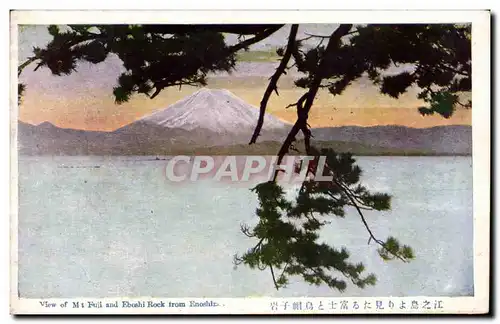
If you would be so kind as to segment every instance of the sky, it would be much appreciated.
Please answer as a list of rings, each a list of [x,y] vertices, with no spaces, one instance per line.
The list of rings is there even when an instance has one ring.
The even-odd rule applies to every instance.
[[[27,123],[37,124],[47,121],[61,127],[81,129],[111,131],[134,121],[156,110],[163,109],[199,89],[193,87],[175,88],[168,89],[152,100],[142,95],[136,95],[128,103],[120,105],[115,104],[112,92],[118,76],[124,71],[120,60],[115,56],[111,56],[103,62],[98,64],[82,63],[77,66],[77,71],[68,76],[53,76],[46,67],[33,72],[34,65],[28,66],[20,76],[20,81],[26,84],[26,91],[19,109],[19,119]],[[414,88],[397,100],[381,94],[364,78],[346,90],[344,94],[334,97],[325,93],[320,93],[312,109],[309,121],[312,127],[355,125],[365,126],[395,124],[416,127],[429,127],[439,125],[462,124],[471,125],[471,110],[460,109],[451,119],[445,119],[439,116],[424,117],[418,114],[417,108],[423,104],[416,97],[418,90]],[[274,71],[274,66],[270,63],[242,63],[233,74],[209,81],[209,88],[226,88],[252,105],[258,106],[270,76]],[[279,97],[272,95],[267,111],[286,121],[295,122],[296,114],[292,110],[284,108],[290,103],[294,103],[304,90],[294,88],[290,80],[285,79],[279,85],[281,91]],[[42,47],[51,40],[45,26],[22,26],[19,33],[18,44],[18,64],[22,64],[32,53],[33,46]],[[253,49],[261,50],[286,43],[287,29],[285,28],[263,42],[256,45]],[[334,25],[311,25],[302,26],[299,30],[299,39],[308,33],[325,34],[334,29]]]

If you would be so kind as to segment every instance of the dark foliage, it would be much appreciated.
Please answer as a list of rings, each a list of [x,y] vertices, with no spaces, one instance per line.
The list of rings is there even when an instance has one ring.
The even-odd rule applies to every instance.
[[[26,88],[24,84],[19,83],[18,86],[18,102],[21,102],[22,100],[23,94],[24,96],[25,88]]]
[[[430,104],[426,109],[419,109],[423,113],[428,114],[437,113],[446,118],[450,117],[457,105],[471,107],[472,102],[460,103],[458,94],[471,91],[471,33],[470,26],[445,25],[438,24],[430,25],[379,25],[357,26],[351,37],[335,51],[327,55],[332,55],[331,63],[325,71],[325,79],[321,87],[326,87],[334,95],[339,95],[355,80],[366,74],[376,84],[380,86],[381,93],[397,98],[415,84],[421,89],[419,98]],[[300,43],[296,47],[295,56],[297,67],[307,75],[297,80],[296,85],[307,89],[315,73],[315,68],[325,53],[325,47],[321,46],[304,51]],[[396,74],[387,74],[390,67],[402,67]]]
[[[258,243],[241,256],[235,255],[235,265],[244,264],[261,270],[270,269],[276,290],[286,286],[290,276],[301,276],[304,281],[317,285],[324,284],[341,291],[345,290],[347,282],[334,276],[335,272],[350,280],[353,284],[361,288],[375,284],[376,278],[374,274],[363,275],[365,268],[362,263],[352,264],[349,260],[349,252],[344,248],[337,249],[319,241],[319,231],[329,223],[328,219],[332,217],[345,217],[347,209],[353,207],[359,211],[359,216],[366,222],[360,210],[390,210],[390,196],[382,193],[371,193],[359,183],[361,171],[350,154],[336,154],[333,150],[326,149],[319,152],[318,156],[325,156],[327,165],[338,174],[332,181],[316,181],[311,177],[305,180],[293,199],[287,199],[284,190],[276,182],[271,181],[257,185],[253,190],[257,193],[260,204],[256,212],[260,222],[252,229],[243,224],[242,230],[245,235],[256,238]],[[394,238],[390,237],[384,242],[376,239],[370,231],[370,239],[379,244],[379,255],[386,260],[398,258],[406,262],[414,257],[412,249],[408,246],[402,245]],[[317,159],[308,167],[307,174],[316,174]],[[303,171],[299,168],[297,172]]]

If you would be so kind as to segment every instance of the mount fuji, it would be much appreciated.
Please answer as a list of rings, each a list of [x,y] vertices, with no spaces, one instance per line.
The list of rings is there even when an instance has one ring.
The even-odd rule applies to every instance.
[[[131,134],[138,135],[148,141],[157,138],[164,140],[169,138],[179,143],[183,142],[205,146],[216,146],[232,144],[244,144],[248,143],[256,125],[259,114],[258,108],[247,103],[227,90],[213,90],[204,88],[185,98],[163,109],[157,111],[113,132],[120,135]],[[259,141],[277,141],[283,139],[291,125],[271,115],[266,113]]]
[[[229,90],[210,90],[204,88],[164,109],[144,117],[137,122],[148,123],[164,127],[185,129],[190,131],[201,126],[208,130],[219,133],[246,134],[253,131],[259,114],[257,107],[252,106],[234,95]],[[265,129],[283,129],[286,124],[270,114],[266,114],[263,127]]]

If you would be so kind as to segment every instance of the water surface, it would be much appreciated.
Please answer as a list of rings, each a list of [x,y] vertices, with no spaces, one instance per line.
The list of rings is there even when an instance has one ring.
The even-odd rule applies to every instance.
[[[384,262],[379,257],[374,244],[367,245],[368,235],[354,210],[350,210],[345,219],[332,218],[332,222],[321,234],[321,239],[337,247],[345,246],[350,250],[352,262],[362,261],[369,272],[373,272],[378,278],[377,286],[360,289],[349,284],[344,294],[324,286],[310,286],[297,278],[291,280],[288,287],[279,291],[274,290],[270,273],[252,270],[242,265],[234,270],[232,260],[235,253],[241,254],[256,243],[239,232],[241,223],[256,224],[257,197],[247,188],[211,182],[207,180],[191,184],[172,184],[165,179],[165,162],[143,157],[19,157],[19,288],[21,297],[111,297],[122,296],[185,297],[308,296],[452,296],[473,294],[472,157],[361,157],[357,159],[364,172],[361,181],[373,190],[388,192],[393,195],[391,212],[366,212],[367,220],[376,236],[382,240],[391,234],[415,249],[417,259],[407,264],[398,261]]]

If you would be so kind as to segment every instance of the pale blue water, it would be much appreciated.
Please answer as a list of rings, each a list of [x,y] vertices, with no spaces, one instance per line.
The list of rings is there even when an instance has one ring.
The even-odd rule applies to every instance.
[[[391,212],[366,212],[367,219],[377,237],[383,239],[392,234],[416,251],[416,259],[407,265],[398,261],[384,262],[379,258],[374,244],[367,245],[368,236],[356,213],[352,211],[343,219],[332,218],[332,224],[322,232],[322,238],[337,247],[344,246],[350,250],[352,261],[362,261],[369,272],[373,272],[378,278],[377,286],[361,289],[349,285],[343,295],[326,287],[309,286],[296,278],[286,289],[275,291],[270,273],[241,266],[234,270],[232,260],[235,253],[242,253],[257,243],[240,233],[240,223],[255,224],[256,195],[245,188],[205,181],[192,184],[171,184],[165,178],[165,161],[147,161],[143,158],[123,157],[20,157],[19,168],[19,288],[21,297],[104,297],[127,296],[184,297],[305,296],[452,296],[473,294],[472,157],[362,157],[357,160],[364,171],[363,182],[370,188],[387,192],[393,195]],[[101,166],[97,168],[65,168],[61,166]]]

